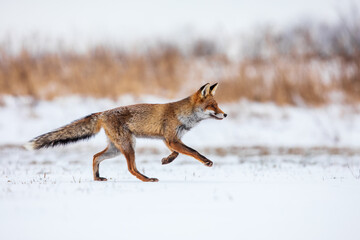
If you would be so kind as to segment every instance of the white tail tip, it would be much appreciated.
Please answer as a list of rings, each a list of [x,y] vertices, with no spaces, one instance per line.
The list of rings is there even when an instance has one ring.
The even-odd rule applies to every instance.
[[[24,147],[24,148],[28,150],[34,150],[34,143],[32,142],[28,142],[22,146]]]

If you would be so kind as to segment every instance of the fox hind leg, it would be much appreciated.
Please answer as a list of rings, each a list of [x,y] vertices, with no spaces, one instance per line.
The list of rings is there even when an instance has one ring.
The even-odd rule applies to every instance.
[[[155,178],[150,178],[144,175],[137,170],[135,160],[135,154],[133,141],[133,137],[131,133],[129,133],[126,137],[122,136],[121,140],[117,141],[115,145],[122,153],[125,157],[126,158],[129,172],[137,178],[145,182],[156,182],[159,180]]]
[[[93,172],[94,180],[97,181],[107,181],[107,179],[99,176],[99,164],[103,161],[107,159],[115,157],[121,154],[121,153],[115,146],[111,141],[108,146],[102,151],[94,155],[93,160]]]

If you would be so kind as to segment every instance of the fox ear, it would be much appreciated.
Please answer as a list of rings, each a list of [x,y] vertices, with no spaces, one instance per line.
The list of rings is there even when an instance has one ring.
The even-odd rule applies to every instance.
[[[213,97],[215,95],[217,87],[218,87],[218,83],[216,83],[210,87],[210,93]]]
[[[201,97],[207,97],[205,96],[209,95],[210,88],[210,84],[208,83],[204,85],[198,90],[198,91]]]

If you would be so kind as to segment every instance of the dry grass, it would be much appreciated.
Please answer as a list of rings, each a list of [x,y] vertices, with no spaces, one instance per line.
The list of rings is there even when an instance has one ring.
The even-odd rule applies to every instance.
[[[141,94],[145,93],[172,96],[176,90],[176,86],[181,86],[182,81],[179,67],[183,61],[181,61],[181,55],[175,50],[169,49],[159,52],[150,52],[145,55],[133,54],[124,54],[120,51],[98,47],[85,54],[66,52],[60,54],[50,53],[34,56],[24,49],[20,54],[13,56],[3,52],[1,57],[0,68],[0,94],[25,95],[29,95],[38,98],[50,99],[54,97],[72,94],[76,94],[87,95],[97,97],[116,97],[124,93]],[[166,89],[168,92],[161,92]]]
[[[331,83],[327,83],[321,79],[321,69],[312,69],[311,63],[305,62],[292,61],[288,59],[274,59],[271,61],[259,61],[261,62],[245,61],[241,62],[238,66],[239,70],[238,75],[229,79],[222,84],[222,88],[226,89],[223,98],[227,101],[231,101],[240,97],[259,102],[267,102],[271,101],[281,105],[289,104],[293,105],[302,104],[320,105],[329,102],[329,93],[335,89],[333,85],[336,77],[332,77]],[[329,65],[326,63],[319,63],[324,69]]]
[[[167,44],[160,44],[142,52],[127,52],[102,46],[91,49],[86,53],[80,53],[65,51],[58,53],[51,53],[32,54],[26,49],[15,55],[7,52],[5,47],[0,48],[0,94],[8,94],[16,96],[29,95],[39,99],[51,99],[55,97],[76,94],[87,96],[116,98],[123,94],[152,94],[172,98],[182,97],[196,89],[205,82],[221,82],[221,90],[217,93],[220,101],[228,102],[244,98],[254,101],[264,102],[271,101],[281,105],[287,104],[294,105],[304,104],[313,105],[321,105],[331,101],[331,93],[335,92],[340,93],[348,103],[360,102],[360,55],[346,56],[331,55],[324,58],[318,54],[308,55],[295,54],[290,55],[274,54],[270,57],[245,57],[240,61],[230,60],[227,55],[215,49],[214,46],[205,41],[194,43],[192,52],[185,53],[177,47]]]

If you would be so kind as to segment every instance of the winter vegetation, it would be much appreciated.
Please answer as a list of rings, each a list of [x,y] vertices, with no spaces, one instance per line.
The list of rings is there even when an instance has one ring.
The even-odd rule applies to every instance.
[[[52,99],[56,97],[74,95],[108,98],[116,98],[124,94],[132,94],[137,96],[148,94],[171,98],[178,98],[193,91],[193,86],[208,82],[221,82],[221,90],[218,97],[220,101],[229,102],[243,99],[259,102],[273,102],[279,105],[322,105],[334,102],[355,103],[360,102],[360,27],[358,14],[354,12],[331,24],[304,23],[279,31],[274,30],[270,27],[259,28],[253,33],[237,39],[219,41],[203,38],[188,43],[164,42],[151,43],[140,45],[136,48],[126,49],[116,46],[100,45],[81,52],[71,49],[63,49],[60,44],[56,50],[43,50],[32,46],[37,44],[26,44],[23,49],[14,53],[8,43],[0,44],[0,94],[9,94],[15,96],[30,96],[36,99]]]

